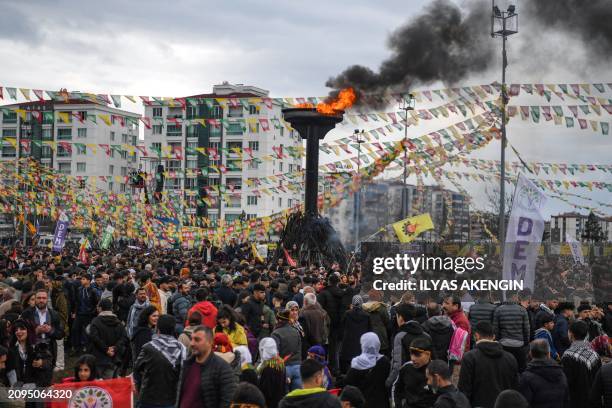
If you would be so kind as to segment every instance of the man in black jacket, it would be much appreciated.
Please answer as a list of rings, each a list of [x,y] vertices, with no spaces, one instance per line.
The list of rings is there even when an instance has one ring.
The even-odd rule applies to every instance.
[[[516,359],[509,353],[503,350],[502,345],[495,341],[493,326],[487,322],[479,322],[475,329],[476,346],[463,357],[459,378],[458,389],[466,395],[474,407],[493,408],[497,397],[500,392],[507,389],[518,389],[518,369]]]
[[[139,400],[142,407],[173,407],[176,400],[176,393],[180,370],[186,355],[186,349],[174,336],[176,321],[172,315],[163,315],[158,319],[157,328],[158,334],[154,334],[152,340],[144,345],[134,365],[134,377],[136,384],[136,388],[139,393]]]
[[[232,276],[228,273],[221,277],[221,286],[215,290],[215,294],[219,300],[230,307],[234,307],[236,303],[237,297],[236,293],[232,287],[233,283]]]
[[[550,347],[548,342],[543,339],[537,339],[530,343],[530,353],[531,361],[527,366],[526,370],[522,373],[520,380],[520,391],[528,402],[531,408],[560,408],[569,406],[569,390],[567,380],[562,367],[550,357]]]
[[[266,296],[265,287],[261,284],[255,284],[253,288],[253,292],[248,301],[240,307],[243,316],[250,331],[259,339],[260,337],[264,312],[264,303]]]
[[[468,314],[468,319],[471,327],[475,327],[480,321],[486,321],[493,324],[493,315],[495,310],[497,306],[490,302],[488,298],[489,293],[477,293],[475,302],[470,308]]]
[[[53,357],[52,363],[55,364],[57,356],[57,342],[63,339],[65,334],[63,325],[57,313],[47,307],[48,303],[48,292],[44,289],[38,289],[35,294],[35,306],[32,308],[27,308],[21,315],[22,319],[27,320],[34,329],[36,337],[36,343],[44,343],[48,345]]]
[[[497,341],[503,346],[504,350],[512,354],[515,358],[518,365],[519,373],[523,371],[526,365],[526,360],[528,351],[527,347],[529,343],[530,329],[529,317],[526,309],[518,303],[518,294],[509,294],[510,300],[502,303],[495,311],[493,317],[493,324]]]
[[[74,321],[71,329],[72,345],[76,352],[86,349],[88,340],[85,330],[95,315],[98,302],[98,296],[95,290],[91,286],[91,275],[85,273],[81,275],[81,285],[77,290],[75,298],[75,305],[73,309],[73,315]]]
[[[395,403],[395,407],[401,408],[428,407],[434,403],[435,397],[431,391],[426,386],[427,383],[426,370],[432,358],[432,342],[427,338],[417,338],[411,342],[409,353],[410,358],[409,361],[402,365],[397,379],[393,385],[392,392],[392,397]]]
[[[452,372],[449,368],[448,363],[442,360],[433,360],[427,367],[426,373],[428,386],[434,394],[438,396],[432,408],[471,408],[469,401],[465,395],[459,391],[451,382]]]
[[[118,363],[121,361],[127,348],[127,335],[124,324],[112,312],[112,303],[110,299],[102,299],[99,304],[99,315],[93,319],[90,328],[90,353],[95,356],[100,375],[105,379],[112,378]]]
[[[324,365],[313,359],[307,359],[302,364],[299,371],[303,381],[303,389],[296,389],[287,394],[280,402],[278,408],[341,408],[341,404],[339,399],[331,394],[322,386],[324,377]]]
[[[341,320],[344,313],[343,302],[344,290],[338,287],[339,277],[333,272],[328,279],[328,284],[319,294],[317,300],[328,315],[330,319],[329,354],[330,368],[333,373],[338,372],[339,362],[339,344],[342,336],[341,327]]]
[[[591,408],[612,408],[612,363],[608,363],[600,368],[596,375],[591,389],[590,398]]]
[[[211,329],[205,326],[198,326],[192,333],[190,342],[191,352],[191,357],[184,362],[180,374],[177,388],[178,392],[176,404],[176,408],[216,408],[228,407],[238,383],[235,373],[227,362],[212,352],[213,336]]]

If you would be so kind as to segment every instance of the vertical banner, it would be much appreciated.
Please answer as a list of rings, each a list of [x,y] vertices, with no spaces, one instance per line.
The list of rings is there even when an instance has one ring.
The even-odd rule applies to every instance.
[[[103,249],[108,249],[112,240],[112,238],[114,231],[114,227],[110,225],[108,225],[105,230],[102,240],[101,247]]]
[[[570,248],[575,263],[583,265],[585,265],[585,263],[581,244],[574,238],[570,235],[571,234],[566,233],[566,241],[568,244]]]
[[[523,281],[524,288],[534,289],[535,275],[535,268],[544,229],[544,221],[541,211],[547,203],[547,197],[534,184],[521,173],[519,176],[513,200],[512,210],[508,222],[503,261],[503,280]]]
[[[64,245],[67,233],[69,223],[69,219],[65,213],[61,212],[59,218],[57,222],[54,236],[53,241],[52,252],[61,252]]]

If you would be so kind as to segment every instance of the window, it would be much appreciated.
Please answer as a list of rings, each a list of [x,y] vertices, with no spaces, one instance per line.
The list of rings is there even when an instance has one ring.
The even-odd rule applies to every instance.
[[[211,149],[215,149],[218,153],[219,145],[221,143],[217,142],[211,142],[210,141],[209,146]]]
[[[128,135],[126,134],[122,134],[122,142],[123,144],[127,144],[128,142]]]
[[[182,125],[169,125],[167,126],[166,135],[169,137],[178,137],[182,136]]]
[[[111,149],[110,152],[110,156],[111,158],[115,158],[115,149]]]
[[[115,141],[115,133],[116,132],[112,131],[110,133],[110,139],[111,141]]]
[[[217,105],[216,105],[212,107],[211,112],[211,117],[214,118],[221,118],[222,114],[222,110],[221,106]]]
[[[109,165],[109,174],[112,175],[114,174],[114,165]]]
[[[122,183],[120,185],[120,192],[125,193],[126,191],[126,184]]]
[[[197,167],[197,165],[198,161],[196,160],[187,160],[186,163],[187,168],[192,169],[198,168]]]
[[[279,172],[283,172],[283,162],[281,161],[279,161]]]
[[[162,108],[160,107],[154,107],[153,110],[153,117],[160,118],[158,117],[162,117]]]
[[[249,148],[253,151],[259,151],[259,141],[249,141],[248,144],[249,144]]]
[[[79,173],[86,172],[86,163],[84,162],[77,162],[77,167],[76,171]]]
[[[177,190],[181,189],[181,179],[175,178],[168,178],[167,181],[166,186],[167,184],[167,189],[172,190]]]
[[[121,176],[126,176],[127,174],[127,167],[122,167],[121,166],[120,171]]]
[[[161,135],[162,133],[162,125],[152,125],[152,134],[155,135]]]
[[[242,117],[243,115],[243,110],[242,106],[239,106],[235,107],[230,107],[228,111],[228,117]]]
[[[71,151],[70,151],[66,149],[62,146],[58,146],[57,149],[57,156],[60,157],[71,157]]]
[[[228,141],[226,145],[227,147],[227,149],[234,149],[239,148],[237,149],[242,149],[242,142],[240,141]]]
[[[16,149],[11,145],[2,145],[2,157],[7,157],[11,158],[12,157],[16,157]]]
[[[58,116],[57,119],[57,123],[66,123],[72,123],[72,112],[70,111],[61,111]],[[67,121],[65,122],[64,121],[64,119],[67,119]]]
[[[77,131],[77,137],[80,138],[86,138],[87,136],[87,129],[85,128],[79,128]]]
[[[153,142],[155,143],[151,143],[151,150],[156,154],[161,152],[162,144],[158,142]]]
[[[52,129],[42,129],[42,138],[44,139],[51,140],[52,138]]]
[[[188,142],[187,144],[187,148],[195,150],[198,146],[198,142]],[[194,154],[196,154],[196,152],[191,153]]]
[[[131,138],[131,144],[134,146],[138,145],[137,144],[137,137],[136,135],[132,135]]]
[[[242,179],[240,178],[227,178],[226,180],[226,184],[229,189],[232,185],[234,190],[240,190],[242,187]]]
[[[47,145],[43,145],[42,148],[41,157],[44,158],[51,158],[52,156],[52,152],[51,147]]]
[[[278,206],[281,207],[282,207],[282,197],[279,197],[278,200]]]
[[[76,145],[77,149],[77,155],[86,155],[86,146],[82,145],[83,144],[78,144]]]
[[[288,199],[288,207],[293,207],[294,203],[294,199]]]
[[[120,155],[122,159],[127,159],[127,151],[125,150],[121,150]]]
[[[17,128],[10,128],[8,129],[3,129],[2,134],[3,137],[16,137]]]
[[[280,127],[280,135],[281,137],[284,136],[284,127]]]
[[[187,118],[188,120],[197,116],[197,108],[193,106],[187,106],[186,110]]]
[[[168,145],[169,146],[168,149],[172,155],[177,154],[177,152],[181,150],[181,146],[182,146],[181,142],[169,142]]]
[[[190,125],[186,127],[187,135],[187,137],[198,137],[197,130],[197,126],[191,125]]]
[[[112,192],[114,187],[114,183],[113,182],[109,182],[108,184],[108,188],[109,192]]]
[[[257,106],[255,105],[249,105],[249,113],[250,115],[254,115],[258,114],[259,110]]]
[[[62,174],[67,174],[67,175],[71,174],[71,163],[69,162],[61,162],[59,163],[58,164],[58,172]]]
[[[218,127],[213,126],[209,128],[210,130],[210,137],[220,137],[222,128],[220,126]]]
[[[251,160],[248,167],[250,170],[254,170],[259,169],[259,162],[255,160]]]
[[[72,129],[70,128],[59,128],[58,131],[57,139],[60,140],[71,140],[72,138]]]
[[[257,205],[257,201],[258,197],[256,196],[247,196],[247,205]]]
[[[241,159],[226,159],[226,166],[229,172],[230,171],[241,171],[242,169],[242,163]]]
[[[87,111],[80,111],[79,110],[78,115],[80,119],[80,121],[84,121],[87,120]]]
[[[188,189],[192,189],[196,188],[197,184],[197,179],[195,178],[186,178],[185,181],[185,188]]]
[[[17,113],[13,111],[4,111],[3,116],[3,123],[16,123],[17,121]]]
[[[169,161],[168,162],[168,171],[176,171],[181,169],[181,161],[177,160],[171,160]]]
[[[210,177],[208,180],[208,184],[211,186],[218,186],[220,183],[220,179],[216,177]]]

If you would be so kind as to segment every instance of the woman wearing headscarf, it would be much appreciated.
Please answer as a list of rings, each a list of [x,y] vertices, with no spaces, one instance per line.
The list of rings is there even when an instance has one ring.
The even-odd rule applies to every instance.
[[[231,341],[225,333],[221,332],[217,332],[214,336],[213,345],[213,349],[215,354],[220,357],[230,365],[234,371],[239,380],[241,368],[240,352],[239,352],[233,348]]]
[[[344,314],[343,321],[343,325],[344,329],[343,336],[342,348],[340,352],[340,370],[343,374],[347,372],[350,366],[352,359],[361,353],[361,349],[359,341],[362,335],[370,331],[370,322],[369,315],[362,309],[363,299],[359,294],[352,297],[352,303],[349,310]]]
[[[388,358],[380,353],[380,340],[377,334],[373,332],[367,332],[361,336],[360,340],[361,350],[361,354],[351,360],[351,368],[349,369],[344,381],[344,385],[353,385],[360,389],[366,397],[366,403],[363,408],[372,408],[377,407],[387,408],[390,406],[389,401],[389,394],[385,385],[385,381],[389,374],[390,368],[390,362]]]
[[[276,341],[270,337],[265,337],[260,342],[259,347],[259,351],[261,358],[261,362],[257,368],[257,372],[259,377],[258,386],[264,395],[266,400],[266,404],[268,408],[276,408],[281,400],[287,392],[287,382],[284,361],[279,355]]]

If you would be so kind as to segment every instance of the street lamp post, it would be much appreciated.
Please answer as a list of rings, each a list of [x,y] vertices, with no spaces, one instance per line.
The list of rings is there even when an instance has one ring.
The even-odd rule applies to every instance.
[[[400,109],[404,111],[405,129],[403,143],[404,156],[403,161],[403,180],[401,202],[402,202],[401,215],[401,219],[405,219],[408,214],[408,202],[407,177],[407,165],[408,161],[407,152],[407,144],[408,136],[407,138],[408,118],[408,111],[414,110],[415,104],[415,100],[413,94],[408,94],[401,102]]]
[[[359,245],[360,227],[360,219],[361,205],[360,201],[361,197],[361,176],[360,172],[361,154],[361,144],[365,142],[361,137],[363,130],[356,129],[353,134],[357,137],[356,143],[358,143],[358,151],[357,172],[356,179],[359,184],[358,189],[355,193],[354,202],[354,221],[355,229],[354,227],[355,235],[355,246],[357,249]]]
[[[508,96],[506,86],[506,70],[507,64],[506,43],[509,36],[518,32],[518,16],[515,5],[509,5],[506,11],[501,11],[495,0],[492,0],[491,31],[492,38],[498,37],[502,37],[502,78],[501,95],[502,99],[501,120],[501,147],[500,170],[500,193],[499,216],[499,239],[500,245],[503,245],[505,240],[505,158],[506,136],[506,108],[508,100]],[[503,254],[503,250],[499,253]]]

